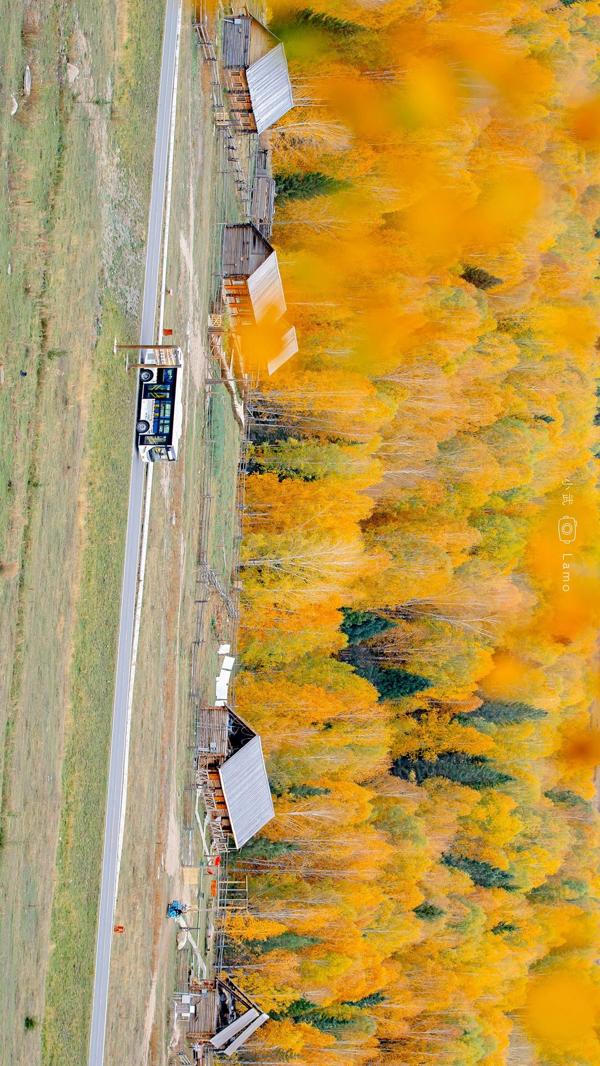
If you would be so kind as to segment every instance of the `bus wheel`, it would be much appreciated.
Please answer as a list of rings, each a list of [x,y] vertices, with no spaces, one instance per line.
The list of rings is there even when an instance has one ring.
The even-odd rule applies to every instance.
[[[144,420],[139,420],[136,425],[136,429],[138,433],[143,434],[147,433],[150,427],[148,421]]]
[[[148,382],[152,380],[153,376],[153,372],[147,369],[142,369],[140,372],[140,377],[143,382]]]

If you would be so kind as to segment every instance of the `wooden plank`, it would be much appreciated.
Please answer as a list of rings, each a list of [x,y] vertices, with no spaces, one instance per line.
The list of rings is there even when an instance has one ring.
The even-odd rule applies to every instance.
[[[277,40],[271,32],[257,20],[253,19],[249,28],[249,39],[246,66],[249,66],[256,62],[265,55],[277,44]]]
[[[237,16],[224,19],[223,26],[223,62],[226,69],[245,68],[250,64],[248,60],[249,54],[251,33],[250,28],[250,19],[246,16]]]

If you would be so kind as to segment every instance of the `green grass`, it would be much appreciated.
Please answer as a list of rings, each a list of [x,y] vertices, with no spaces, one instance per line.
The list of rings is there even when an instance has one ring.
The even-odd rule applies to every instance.
[[[2,82],[5,94],[14,93],[20,104],[18,113],[11,118],[7,100],[0,114],[0,155],[7,163],[0,170],[0,320],[4,325],[1,361],[4,369],[4,384],[0,388],[0,431],[4,443],[0,453],[0,559],[5,563],[21,563],[23,530],[28,507],[27,492],[32,442],[29,427],[35,415],[41,344],[45,254],[52,193],[56,183],[60,153],[59,92],[51,73],[58,46],[56,20],[45,18],[35,39],[26,48],[22,36],[22,8],[10,0],[0,0],[0,16],[4,40]],[[17,582],[0,580],[0,621],[4,633],[13,628]],[[25,63],[30,62],[34,78],[32,96],[27,103],[21,95]],[[7,706],[6,680],[10,659],[2,656],[0,674],[6,681],[0,683],[0,704]]]
[[[28,7],[41,15],[22,32],[23,5],[0,0],[0,13],[9,47],[3,54],[3,83],[19,98],[19,110],[13,119],[5,106],[0,117],[0,139],[5,166],[0,173],[0,319],[5,325],[3,344],[4,386],[0,388],[0,430],[4,436],[0,464],[0,559],[13,565],[0,580],[0,772],[2,779],[2,823],[5,841],[0,863],[0,891],[6,912],[0,927],[0,1012],[7,1023],[0,1028],[0,1059],[19,1066],[39,1055],[40,1032],[25,1031],[24,1017],[42,1017],[60,790],[60,767],[68,690],[71,631],[78,578],[79,524],[84,512],[80,496],[93,354],[99,329],[101,258],[101,218],[94,115],[66,86],[63,77],[75,30],[75,6],[46,0]],[[86,32],[91,54],[88,76],[109,62],[94,45],[111,5],[78,5],[78,15],[91,14]],[[26,62],[32,70],[32,92],[28,101],[19,93]]]
[[[104,823],[106,783],[114,688],[114,677],[130,462],[129,441],[135,383],[112,354],[113,336],[127,337],[135,333],[136,325],[124,312],[136,312],[142,279],[143,247],[149,198],[164,9],[162,3],[130,0],[127,43],[122,58],[112,112],[111,134],[118,154],[119,174],[109,212],[111,254],[107,272],[101,334],[94,360],[94,391],[89,428],[86,538],[71,676],[71,712],[63,770],[63,804],[51,928],[52,953],[48,972],[42,1042],[44,1063],[66,1066],[86,1061],[95,953],[96,925]],[[70,261],[67,248],[61,262]]]
[[[126,326],[115,306],[104,308],[104,331],[95,353],[94,419],[90,429],[88,488],[89,508],[81,584],[80,610],[75,632],[72,672],[71,720],[63,771],[63,803],[51,937],[54,946],[48,978],[43,1037],[43,1061],[62,1066],[84,1063],[86,1057],[93,974],[99,883],[104,822],[106,774],[111,728],[114,682],[115,643],[119,614],[130,461],[128,442],[135,380],[113,356],[111,338]]]
[[[136,189],[142,188],[150,182],[156,120],[156,91],[160,66],[164,15],[164,4],[155,2],[145,3],[141,0],[128,0],[128,35],[123,51],[123,59],[113,109],[116,139],[120,149],[122,162],[129,174],[133,176]]]
[[[116,6],[113,2],[42,0],[28,7],[41,17],[24,25],[22,3],[0,0],[4,43],[1,84],[20,101],[15,118],[5,105],[0,115],[0,149],[7,166],[0,168],[0,321],[4,322],[0,424],[4,442],[0,460],[0,619],[0,775],[2,791],[0,886],[7,912],[0,928],[0,1012],[9,1022],[0,1034],[0,1058],[19,1066],[39,1054],[40,1033],[24,1033],[24,1015],[42,1018],[60,790],[62,746],[65,741],[62,820],[52,924],[54,945],[48,982],[48,1015],[42,1031],[49,1062],[80,1062],[87,1039],[86,996],[79,979],[93,968],[95,922],[121,575],[119,556],[125,527],[133,385],[112,355],[112,336],[133,336],[141,287],[164,5],[160,0],[129,0],[129,41],[119,73],[115,70]],[[20,94],[26,62],[31,67],[33,87],[29,101]],[[80,77],[72,88],[66,82],[66,60],[77,63]],[[64,989],[73,1001],[63,1013]]]
[[[73,421],[66,405],[58,402],[48,378],[56,378],[55,366],[49,376],[48,353],[52,348],[67,353],[68,361],[59,363],[59,373],[67,375],[88,353],[96,337],[95,319],[99,306],[100,239],[101,219],[98,196],[98,169],[93,132],[94,111],[75,96],[65,83],[66,61],[73,56],[75,32],[84,33],[90,55],[89,74],[106,82],[108,72],[111,4],[98,5],[89,0],[78,5],[78,25],[74,7],[55,0],[42,0],[28,9],[38,14],[24,19],[22,4],[0,0],[0,13],[7,47],[3,55],[3,85],[14,93],[20,107],[13,118],[5,106],[0,114],[0,148],[7,165],[0,170],[0,321],[8,325],[3,334],[4,385],[0,389],[0,430],[4,442],[0,457],[0,559],[5,566],[5,576],[0,578],[0,624],[4,637],[0,654],[0,706],[7,711],[20,692],[22,663],[18,648],[23,639],[24,575],[31,538],[31,518],[40,481],[37,452],[46,445],[38,431],[46,420],[62,419],[67,429]],[[4,773],[5,755],[10,756],[11,722],[0,715],[0,731],[6,742],[0,745],[0,779]],[[32,92],[28,100],[22,95],[23,73],[27,63],[32,71]],[[20,569],[20,580],[9,576]],[[3,811],[7,798],[3,783]]]

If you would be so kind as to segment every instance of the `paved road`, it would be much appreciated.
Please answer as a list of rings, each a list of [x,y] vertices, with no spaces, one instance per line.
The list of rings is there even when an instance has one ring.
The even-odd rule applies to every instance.
[[[121,826],[124,812],[126,770],[129,731],[128,710],[136,591],[146,467],[138,457],[134,439],[132,450],[131,474],[119,632],[102,874],[88,1066],[103,1066],[114,914],[118,883]],[[166,7],[147,242],[147,248],[140,341],[148,343],[154,336],[157,301],[170,124],[175,75],[178,28],[181,0],[166,0]]]

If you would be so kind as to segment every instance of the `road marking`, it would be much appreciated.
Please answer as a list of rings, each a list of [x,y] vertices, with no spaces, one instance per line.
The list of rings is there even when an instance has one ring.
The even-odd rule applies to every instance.
[[[122,802],[117,855],[117,865],[114,906],[116,907],[126,817],[130,740],[132,712],[143,600],[153,477],[153,465],[149,464],[147,469],[142,522],[142,534],[138,570],[134,626],[127,706],[127,722]],[[173,94],[170,123],[166,193],[163,214],[165,219],[162,254],[162,276],[160,290],[158,333],[158,341],[162,344],[163,338],[164,311],[172,190],[172,178],[178,87],[178,75],[182,11],[180,5],[178,16],[175,49],[175,59],[173,79]]]
[[[146,474],[145,495],[142,516],[142,535],[139,560],[131,662],[127,706],[127,720],[121,814],[120,821],[117,854],[115,893],[113,912],[116,907],[120,869],[126,817],[130,740],[135,677],[141,620],[149,528],[150,510],[153,476],[153,468],[150,464]]]

